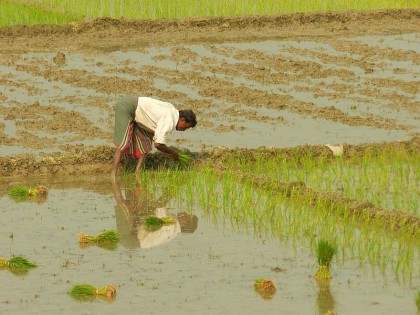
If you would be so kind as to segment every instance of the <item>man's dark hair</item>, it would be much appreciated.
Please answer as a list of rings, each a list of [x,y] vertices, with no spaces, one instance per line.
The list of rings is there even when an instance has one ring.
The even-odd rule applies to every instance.
[[[196,118],[196,117],[195,113],[191,110],[179,110],[179,118],[184,118],[187,123],[191,123],[191,127],[195,127],[197,123]]]

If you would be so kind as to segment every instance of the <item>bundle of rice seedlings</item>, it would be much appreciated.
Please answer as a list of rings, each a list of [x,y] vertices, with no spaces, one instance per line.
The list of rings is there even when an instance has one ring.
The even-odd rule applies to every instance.
[[[7,268],[13,271],[13,270],[20,271],[26,271],[33,268],[37,267],[37,265],[33,262],[31,262],[24,257],[22,256],[14,256],[14,257],[10,259],[0,258],[0,267]]]
[[[147,229],[153,231],[160,229],[163,225],[169,225],[177,222],[176,221],[174,218],[164,217],[162,218],[154,216],[149,216],[144,219],[144,224]]]
[[[16,199],[28,197],[36,197],[40,198],[41,197],[45,197],[47,193],[47,189],[46,187],[41,185],[34,187],[30,188],[22,185],[17,185],[12,187],[11,187],[8,192],[9,196]]]
[[[97,288],[91,285],[87,284],[78,284],[73,286],[69,293],[72,297],[78,299],[82,299],[90,297],[95,297],[102,296],[106,298],[111,299],[115,298],[116,294],[116,288],[114,284],[110,284],[105,287],[101,288]]]
[[[191,162],[193,158],[189,155],[185,153],[181,152],[179,152],[178,155],[179,155],[179,159],[178,161],[180,165],[184,166],[188,166]]]
[[[10,197],[15,198],[24,197],[29,195],[29,188],[25,187],[26,186],[16,185],[18,186],[14,186],[9,189],[8,194]]]
[[[28,192],[29,196],[40,197],[45,196],[47,193],[47,187],[42,185],[39,185],[33,188],[30,188]]]
[[[262,297],[266,298],[270,298],[274,295],[276,291],[276,287],[273,281],[269,279],[261,278],[257,278],[254,282],[254,286],[256,290]]]
[[[112,248],[116,246],[120,240],[117,232],[113,230],[108,230],[96,236],[80,233],[78,234],[80,244],[86,246],[93,245],[97,245],[108,248]]]
[[[332,260],[337,251],[337,250],[336,246],[331,244],[331,243],[326,240],[320,240],[317,244],[316,250],[316,254],[319,267],[316,273],[315,278],[318,279],[331,279],[332,277],[329,270],[331,263]]]

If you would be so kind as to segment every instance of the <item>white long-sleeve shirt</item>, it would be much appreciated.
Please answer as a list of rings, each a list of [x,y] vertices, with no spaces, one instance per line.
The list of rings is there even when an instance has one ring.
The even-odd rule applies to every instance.
[[[154,136],[153,140],[157,143],[166,144],[166,137],[170,132],[176,128],[179,118],[179,111],[170,103],[147,97],[139,97],[137,108],[135,114],[135,121],[150,131],[154,132]]]

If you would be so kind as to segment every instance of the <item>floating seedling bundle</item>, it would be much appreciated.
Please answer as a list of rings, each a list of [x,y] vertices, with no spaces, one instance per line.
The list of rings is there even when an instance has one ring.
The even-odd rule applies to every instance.
[[[94,299],[100,297],[104,298],[108,301],[114,300],[116,296],[116,288],[114,284],[110,284],[102,288],[97,288],[89,284],[78,284],[73,286],[69,293],[73,298],[80,300],[87,300]]]
[[[79,238],[79,242],[82,247],[88,247],[93,245],[97,245],[104,248],[111,249],[115,249],[119,241],[119,236],[117,232],[113,230],[109,230],[95,236],[86,234],[81,232],[78,236]]]
[[[269,279],[261,278],[257,278],[256,280],[255,278],[254,286],[257,292],[264,298],[272,298],[276,291],[276,287],[273,281]]]
[[[28,187],[21,185],[18,185],[11,187],[8,192],[8,194],[11,198],[19,200],[23,200],[27,198],[31,198],[40,199],[45,198],[47,194],[47,187],[45,186],[39,185],[35,187]]]
[[[22,256],[14,256],[14,257],[10,259],[0,258],[0,268],[4,269],[8,269],[12,272],[17,273],[24,273],[33,268],[37,267],[37,266],[34,262],[30,262],[29,260]]]
[[[331,262],[333,258],[337,251],[337,247],[326,240],[320,240],[316,246],[316,251],[317,259],[319,267],[314,278],[319,279],[331,279],[332,277],[330,273],[330,269]]]
[[[165,217],[149,216],[144,219],[144,224],[147,230],[154,231],[158,230],[159,229],[164,225],[168,225],[176,223],[176,219],[167,217]]]

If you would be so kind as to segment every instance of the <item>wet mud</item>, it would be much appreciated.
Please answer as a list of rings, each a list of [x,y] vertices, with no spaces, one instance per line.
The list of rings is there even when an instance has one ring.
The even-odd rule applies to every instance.
[[[146,95],[169,101],[179,108],[191,108],[198,114],[198,125],[194,130],[171,135],[171,145],[184,148],[197,153],[210,152],[217,147],[242,148],[274,147],[279,148],[330,143],[356,144],[409,139],[419,134],[420,27],[418,10],[384,10],[386,11],[300,14],[287,16],[197,19],[182,21],[137,21],[102,19],[66,25],[19,26],[0,28],[0,100],[0,139],[2,176],[30,173],[62,172],[72,174],[83,170],[85,164],[90,173],[108,169],[112,155],[113,109],[118,98],[127,95]]]

